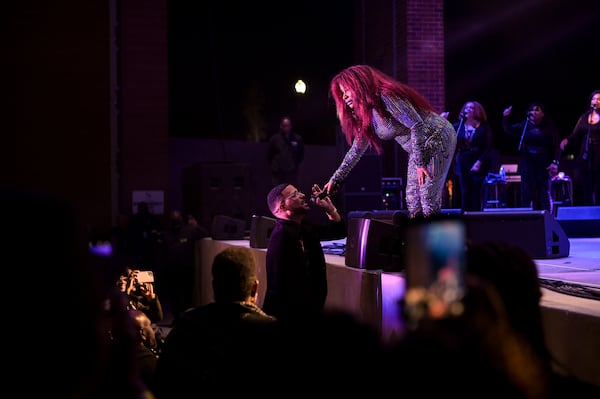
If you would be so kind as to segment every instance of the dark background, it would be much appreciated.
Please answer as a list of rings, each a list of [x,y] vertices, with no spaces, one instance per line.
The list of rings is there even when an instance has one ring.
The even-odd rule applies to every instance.
[[[335,73],[353,62],[353,0],[313,1],[270,2],[252,1],[216,2],[200,5],[189,2],[169,2],[170,132],[172,136],[237,139],[263,141],[276,130],[281,116],[289,113],[297,130],[303,134],[308,144],[334,144],[336,121],[334,109],[328,99],[328,82]],[[305,80],[308,87],[304,95],[295,94],[294,83],[299,79]]]
[[[525,118],[528,103],[539,100],[546,105],[546,114],[554,119],[563,137],[570,133],[579,117],[589,106],[589,97],[592,91],[600,88],[600,48],[598,44],[600,21],[600,6],[594,1],[541,0],[507,1],[491,0],[485,1],[459,0],[446,2],[446,97],[451,120],[455,120],[462,104],[469,100],[476,100],[482,103],[494,128],[496,145],[503,153],[516,154],[516,146],[513,140],[508,140],[502,135],[500,122],[503,110],[513,104],[511,117],[515,121]]]
[[[294,118],[296,128],[309,144],[334,144],[337,125],[334,108],[328,98],[328,82],[337,71],[360,60],[354,59],[354,2],[346,0],[315,1],[307,0],[295,2],[225,2],[203,5],[175,2],[169,3],[170,135],[180,137],[202,137],[264,141],[276,128],[280,115],[289,114]],[[452,0],[445,3],[446,45],[446,108],[453,122],[463,103],[474,99],[482,103],[494,128],[496,146],[502,153],[515,153],[514,142],[501,135],[500,122],[503,109],[512,104],[515,121],[525,116],[527,104],[541,100],[546,106],[548,115],[555,119],[563,137],[570,132],[579,116],[587,107],[589,94],[600,87],[599,71],[598,30],[600,23],[600,7],[593,1],[539,0],[510,1],[490,0]],[[307,82],[308,90],[304,97],[293,92],[293,83],[300,78]]]

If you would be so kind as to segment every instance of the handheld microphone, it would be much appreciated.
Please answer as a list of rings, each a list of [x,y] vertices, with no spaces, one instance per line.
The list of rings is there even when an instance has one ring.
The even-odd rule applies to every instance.
[[[318,199],[322,199],[326,198],[329,194],[324,190],[316,195],[316,196],[314,195],[310,197],[310,202],[314,204],[316,204],[316,200]]]

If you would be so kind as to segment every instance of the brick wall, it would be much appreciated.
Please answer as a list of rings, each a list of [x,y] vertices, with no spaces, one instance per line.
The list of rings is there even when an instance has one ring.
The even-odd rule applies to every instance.
[[[407,73],[406,78],[407,83],[421,92],[439,111],[443,111],[445,106],[445,80],[444,57],[444,35],[443,0],[406,0],[406,37],[398,44],[405,47],[406,56],[405,60]]]
[[[119,119],[118,123],[119,135],[119,208],[124,211],[130,211],[132,204],[132,191],[163,190],[167,199],[168,179],[168,87],[167,0],[129,0],[121,2],[119,10],[118,49]]]
[[[441,112],[445,108],[444,25],[443,0],[357,0],[355,4],[356,10],[356,48],[355,55],[357,62],[374,66],[416,89]],[[383,146],[383,177],[405,176],[406,154],[393,142],[385,142]]]

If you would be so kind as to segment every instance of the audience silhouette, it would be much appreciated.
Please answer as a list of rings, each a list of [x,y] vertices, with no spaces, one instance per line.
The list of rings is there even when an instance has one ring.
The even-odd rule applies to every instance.
[[[215,256],[212,266],[212,285],[214,296],[214,302],[187,310],[175,322],[172,329],[166,337],[157,366],[155,395],[161,399],[189,398],[190,392],[196,392],[199,396],[214,395],[224,396],[256,382],[256,365],[260,360],[262,348],[266,345],[266,325],[274,322],[275,318],[264,313],[257,305],[258,292],[257,265],[252,251],[248,248],[235,246],[227,248]]]
[[[559,367],[546,344],[541,304],[542,292],[535,262],[523,248],[503,241],[469,242],[466,249],[464,311],[458,315],[439,318],[427,317],[412,325],[394,342],[383,342],[379,331],[343,310],[325,309],[315,317],[278,319],[267,314],[257,305],[259,282],[253,250],[232,245],[216,255],[212,265],[214,302],[185,311],[159,346],[149,317],[139,310],[128,310],[128,298],[114,283],[121,270],[113,256],[91,252],[88,232],[83,229],[74,208],[66,201],[46,194],[22,192],[3,192],[0,200],[7,210],[6,227],[11,233],[2,241],[6,256],[17,260],[19,267],[6,268],[9,281],[22,282],[25,289],[16,294],[5,292],[4,303],[19,303],[5,308],[7,318],[21,329],[37,330],[44,326],[44,357],[26,334],[13,334],[10,342],[21,349],[7,357],[13,376],[38,376],[43,382],[26,386],[26,396],[54,395],[62,398],[172,399],[193,395],[212,396],[244,393],[259,380],[264,382],[265,394],[340,395],[363,393],[375,396],[397,389],[415,392],[424,397],[454,393],[462,397],[554,399],[566,397],[600,397],[600,388],[573,377]],[[32,225],[42,223],[51,233],[29,241]],[[41,295],[53,310],[32,318],[29,309],[39,309]],[[25,392],[19,378],[5,386],[8,392]]]
[[[0,201],[4,209],[9,210],[4,217],[4,226],[10,233],[3,236],[2,244],[4,257],[15,262],[15,267],[6,268],[5,280],[17,283],[18,291],[4,290],[4,303],[12,306],[5,306],[4,315],[21,332],[10,335],[10,344],[19,350],[7,351],[5,359],[12,373],[3,389],[12,396],[75,398],[112,398],[135,399],[154,397],[139,377],[135,355],[136,346],[132,324],[123,304],[125,299],[115,286],[112,265],[108,258],[92,254],[89,247],[88,232],[81,223],[75,207],[64,198],[41,192],[11,190],[0,193]],[[32,335],[23,331],[39,332],[44,341],[32,341]],[[33,226],[43,226],[43,234],[33,235]],[[22,381],[29,381],[33,377],[35,382],[24,385]],[[37,310],[35,318],[30,312]]]

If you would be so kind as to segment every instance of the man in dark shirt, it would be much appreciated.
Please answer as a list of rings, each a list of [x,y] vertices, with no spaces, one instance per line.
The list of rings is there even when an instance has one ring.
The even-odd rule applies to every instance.
[[[214,258],[211,271],[214,301],[185,311],[176,322],[164,341],[156,368],[155,393],[157,399],[171,399],[195,397],[213,397],[217,391],[220,396],[227,397],[229,393],[238,393],[240,388],[256,382],[256,376],[253,371],[257,363],[270,359],[266,355],[262,357],[263,352],[268,352],[267,342],[271,336],[269,327],[277,320],[263,311],[257,304],[259,281],[257,275],[257,264],[251,249],[239,246],[232,246],[221,251]]]
[[[291,316],[295,318],[305,315],[309,316],[319,314],[324,306],[327,294],[327,282],[325,257],[321,244],[321,240],[342,238],[346,236],[346,226],[329,196],[320,199],[318,195],[322,190],[316,185],[312,186],[313,203],[325,211],[330,222],[324,225],[312,224],[306,217],[311,209],[306,196],[291,184],[283,183],[274,187],[269,193],[267,199],[269,208],[277,220],[270,236],[266,256],[267,286],[263,309],[279,319],[286,319]]]
[[[282,183],[298,184],[298,174],[300,165],[304,158],[304,143],[301,135],[293,131],[291,119],[288,117],[283,117],[280,122],[279,131],[270,138],[267,151],[267,159],[271,170],[273,186]]]

